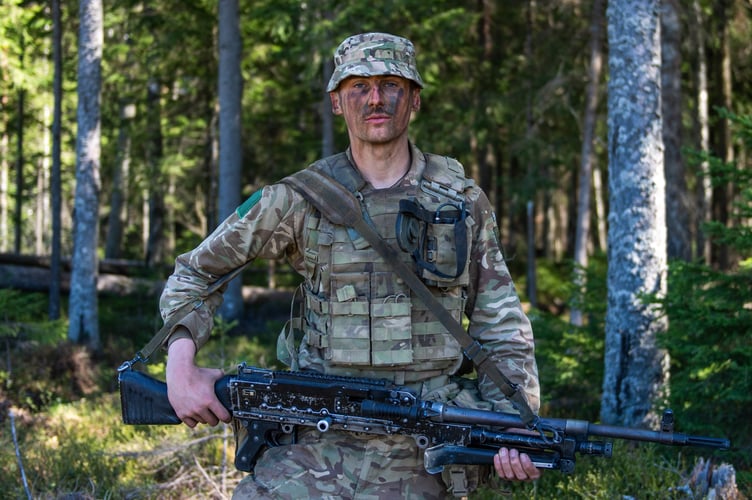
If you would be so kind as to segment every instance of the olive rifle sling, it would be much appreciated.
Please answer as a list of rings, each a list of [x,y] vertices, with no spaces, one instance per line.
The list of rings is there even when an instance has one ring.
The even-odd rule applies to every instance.
[[[243,269],[249,265],[250,261],[233,270],[219,279],[208,287],[201,297],[180,307],[144,347],[136,353],[135,357],[129,361],[125,361],[118,369],[119,372],[130,369],[136,362],[147,363],[151,357],[163,344],[171,332],[174,326],[193,310],[197,309],[203,305],[204,299],[209,296],[238,275]]]

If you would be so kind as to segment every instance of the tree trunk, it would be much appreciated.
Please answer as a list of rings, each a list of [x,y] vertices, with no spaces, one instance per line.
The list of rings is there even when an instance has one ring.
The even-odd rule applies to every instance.
[[[527,273],[526,294],[531,307],[535,308],[538,306],[537,299],[537,278],[536,267],[535,244],[535,217],[534,202],[528,201],[526,205],[527,247]]]
[[[8,96],[4,94],[0,96],[0,124],[2,124],[2,132],[0,132],[0,251],[6,252],[10,249],[9,240],[9,183],[10,167],[8,159],[9,155],[10,142],[8,133],[6,108],[8,101]]]
[[[49,232],[49,206],[50,166],[50,135],[47,123],[49,123],[50,111],[49,107],[45,105],[43,109],[43,130],[41,131],[43,148],[42,152],[37,159],[37,180],[35,218],[35,255],[42,255],[46,253],[46,242]]]
[[[162,173],[163,145],[163,139],[161,127],[161,83],[152,77],[147,86],[147,119],[148,135],[146,153],[148,187],[146,208],[147,220],[147,239],[145,261],[150,268],[163,262],[165,257],[164,249],[165,213],[164,188],[164,179]]]
[[[525,182],[526,190],[525,194],[528,198],[524,214],[521,218],[527,227],[529,221],[535,219],[535,205],[531,199],[535,192],[532,188],[534,181],[538,176],[538,158],[534,155],[526,155],[527,166],[525,165],[526,178]],[[535,32],[535,22],[536,0],[528,0],[525,13],[526,17],[526,34],[524,46],[525,59],[528,65],[532,64],[533,56],[533,44]],[[526,114],[525,119],[526,126],[525,135],[525,141],[528,145],[534,140],[536,133],[534,125],[533,108],[533,88],[531,76],[527,77],[525,85],[526,105],[525,109]],[[533,237],[527,240],[527,244],[533,246],[527,251],[528,256],[535,255],[536,242],[534,232]],[[526,291],[534,290],[536,286],[534,282],[528,282]],[[528,280],[535,280],[535,275],[528,273]],[[514,226],[510,222],[510,229]],[[533,213],[530,213],[531,208]]]
[[[606,195],[603,188],[603,167],[596,166],[593,170],[593,190],[595,213],[595,219],[597,227],[596,243],[598,249],[605,252],[608,246],[607,239],[607,224]]]
[[[18,91],[17,116],[17,133],[16,170],[15,183],[16,187],[15,198],[14,221],[14,252],[19,255],[22,251],[22,228],[23,222],[22,213],[24,188],[23,183],[24,149],[24,128],[25,96],[26,92],[23,88]]]
[[[112,188],[110,202],[110,212],[108,217],[107,236],[105,248],[105,258],[114,259],[121,257],[121,249],[125,219],[125,207],[128,198],[127,193],[130,166],[131,144],[130,122],[135,117],[135,105],[131,102],[123,100],[120,107],[120,127],[118,137],[118,151],[112,175]]]
[[[595,158],[593,151],[599,94],[600,78],[602,66],[602,38],[601,27],[603,20],[603,9],[602,0],[594,0],[592,6],[590,28],[590,56],[589,79],[586,92],[585,112],[583,123],[583,139],[580,163],[574,256],[575,266],[575,285],[584,292],[585,282],[585,271],[588,265],[588,242],[590,237],[591,205],[591,183]],[[572,308],[570,315],[570,323],[579,327],[583,324],[582,311],[578,308]]]
[[[53,36],[53,96],[52,147],[52,164],[50,184],[51,247],[50,268],[49,297],[48,311],[49,319],[54,320],[59,319],[61,304],[61,209],[62,203],[61,188],[61,129],[62,107],[62,37],[60,0],[52,0]]]
[[[483,92],[492,86],[494,80],[487,68],[494,68],[494,45],[495,37],[493,32],[495,4],[489,0],[481,0],[480,38],[482,59],[480,63],[481,73],[481,81],[476,82],[476,113],[482,117],[479,124],[481,129],[485,130],[485,134],[477,142],[478,146],[476,155],[478,168],[476,179],[479,185],[487,194],[492,205],[496,202],[492,182],[497,156],[494,148],[495,128],[494,123],[486,119],[487,99],[487,94]]]
[[[205,194],[206,198],[206,217],[204,231],[198,234],[206,236],[214,229],[216,222],[219,218],[218,211],[218,180],[219,176],[218,172],[219,154],[218,123],[218,104],[215,99],[211,99],[215,102],[210,111],[210,116],[207,121],[208,125],[207,130],[207,149],[205,161],[207,169],[207,178]]]
[[[659,0],[615,0],[609,3],[607,12],[609,48],[608,125],[610,214],[607,285],[608,297],[606,321],[605,364],[601,416],[604,423],[630,426],[657,425],[659,417],[653,412],[653,404],[664,395],[668,371],[668,355],[656,346],[656,335],[666,327],[656,307],[643,303],[642,294],[665,295],[666,265],[665,179],[664,175],[661,106]]]
[[[334,131],[334,116],[331,109],[331,102],[328,93],[323,93],[321,104],[322,132],[322,157],[327,157],[335,154]],[[334,70],[334,61],[330,54],[325,54],[323,61],[323,83],[325,89]]]
[[[73,342],[87,345],[96,351],[100,347],[97,292],[98,267],[97,248],[99,196],[100,192],[100,120],[101,62],[103,43],[103,9],[101,0],[81,0],[79,10],[80,30],[79,35],[78,90],[78,105],[77,118],[78,124],[74,226],[74,246],[71,282],[68,337]]]
[[[321,112],[322,142],[321,149],[322,157],[327,157],[335,154],[334,129],[334,115],[331,110],[331,102],[328,93],[322,91]],[[328,50],[322,55],[322,86],[325,91],[331,76],[334,70],[334,62],[332,52]],[[326,22],[331,22],[333,15],[328,1],[319,7],[324,10],[319,14]],[[327,31],[324,41],[327,47],[331,45],[332,41],[331,32]]]
[[[718,52],[713,60],[721,64],[714,73],[716,80],[716,88],[719,93],[715,95],[716,105],[732,111],[732,88],[730,35],[730,28],[728,24],[732,7],[732,0],[722,0],[714,3],[714,20],[716,24],[716,35],[718,39]],[[733,186],[727,182],[713,188],[712,203],[712,219],[725,225],[729,223],[730,204],[733,197]],[[718,123],[716,135],[712,137],[715,155],[730,165],[734,160],[734,153],[731,128],[728,119],[721,119]],[[728,245],[724,244],[711,244],[712,261],[721,269],[730,269],[731,261]]]
[[[693,30],[697,61],[696,67],[697,103],[697,116],[698,146],[701,151],[708,152],[710,148],[708,85],[708,69],[705,45],[705,27],[702,14],[702,8],[698,0],[694,0],[692,5],[693,13]],[[703,161],[699,167],[697,186],[696,191],[697,206],[694,223],[696,236],[696,249],[697,257],[701,257],[708,264],[711,260],[711,255],[709,242],[705,237],[702,224],[710,221],[711,217],[712,189],[709,173],[709,165],[708,161]]]
[[[174,205],[175,204],[165,203],[165,228],[166,228],[164,240],[164,255],[169,256],[174,255],[177,243],[176,228],[176,213]],[[177,193],[177,182],[176,175],[172,173],[169,173],[166,180],[167,184],[166,194],[168,199],[176,199]]]
[[[242,78],[240,66],[242,54],[242,43],[239,27],[238,0],[220,0],[218,6],[219,30],[219,80],[218,84],[219,110],[219,222],[231,214],[241,202],[240,193],[242,162],[242,132],[240,119],[242,91]],[[219,311],[220,315],[231,321],[239,318],[243,311],[242,286],[242,277],[230,282],[224,294],[224,301]]]
[[[662,72],[662,98],[664,154],[666,184],[667,254],[669,259],[691,261],[690,212],[691,208],[687,187],[684,162],[682,156],[682,113],[683,105],[681,87],[681,27],[677,0],[663,0],[661,8]]]

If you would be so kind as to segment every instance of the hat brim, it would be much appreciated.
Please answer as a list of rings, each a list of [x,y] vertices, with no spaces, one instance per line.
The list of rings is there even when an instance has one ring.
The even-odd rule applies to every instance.
[[[340,83],[347,78],[354,76],[367,77],[388,75],[401,77],[410,80],[423,89],[424,84],[419,74],[413,70],[404,62],[395,60],[385,61],[382,60],[377,67],[370,63],[358,61],[343,65],[334,70],[327,86],[327,92],[331,92],[337,89]]]

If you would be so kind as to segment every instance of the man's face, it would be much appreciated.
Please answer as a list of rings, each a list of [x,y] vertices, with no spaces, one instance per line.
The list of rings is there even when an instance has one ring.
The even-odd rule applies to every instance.
[[[334,114],[343,116],[347,125],[351,142],[360,141],[372,144],[385,144],[395,140],[406,134],[412,112],[420,108],[420,89],[407,79],[401,77],[385,75],[387,76],[350,77],[341,82],[337,90],[330,93]]]

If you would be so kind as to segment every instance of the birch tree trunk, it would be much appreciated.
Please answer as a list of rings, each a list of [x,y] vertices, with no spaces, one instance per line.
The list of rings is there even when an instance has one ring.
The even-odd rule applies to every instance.
[[[97,294],[98,263],[97,252],[98,216],[100,185],[100,140],[101,61],[103,44],[103,9],[101,0],[81,0],[79,8],[79,21],[78,103],[77,114],[78,129],[77,142],[76,183],[74,207],[74,248],[72,262],[68,338],[75,343],[85,344],[96,351],[100,348]]]
[[[219,222],[231,214],[241,202],[240,193],[242,162],[242,134],[240,118],[241,114],[242,80],[240,66],[242,51],[242,43],[239,28],[238,0],[220,0],[218,6],[219,28],[219,75],[218,79],[219,115]],[[224,301],[219,311],[220,315],[229,320],[237,319],[242,315],[243,307],[241,276],[231,282],[224,294]]]
[[[654,403],[664,394],[668,371],[668,355],[656,346],[656,335],[666,327],[657,309],[645,303],[640,295],[650,293],[665,294],[666,263],[665,181],[664,177],[661,102],[660,0],[615,0],[609,3],[607,11],[609,48],[608,125],[610,211],[609,218],[608,271],[607,275],[608,299],[606,318],[605,363],[601,416],[604,423],[632,426],[654,426],[658,420],[653,410]]]

